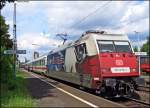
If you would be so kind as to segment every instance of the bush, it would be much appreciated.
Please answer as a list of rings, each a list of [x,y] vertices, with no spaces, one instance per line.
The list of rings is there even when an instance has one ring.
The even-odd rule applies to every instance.
[[[13,56],[11,55],[4,55],[3,53],[5,49],[6,48],[1,48],[1,53],[0,51],[1,55],[0,62],[1,63],[0,70],[0,76],[1,84],[5,84],[8,85],[8,89],[10,85],[10,87],[14,86],[13,82],[14,83],[13,79],[14,81],[13,72]]]
[[[8,89],[6,85],[5,87],[6,84],[2,84],[3,87],[1,89],[2,92],[1,97],[1,107],[33,107],[34,105],[34,103],[31,97],[28,92],[26,87],[26,83],[23,77],[23,75],[22,77],[19,73],[21,72],[18,72],[16,78],[16,80],[13,80],[13,84],[15,84],[15,88],[12,90]]]

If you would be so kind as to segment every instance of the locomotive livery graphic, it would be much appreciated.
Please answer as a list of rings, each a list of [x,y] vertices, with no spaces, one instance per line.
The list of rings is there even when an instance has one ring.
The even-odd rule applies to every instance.
[[[119,96],[130,96],[134,91],[135,87],[139,85],[142,79],[139,78],[140,73],[137,69],[138,65],[135,54],[134,53],[131,45],[127,36],[123,34],[110,34],[103,31],[96,31],[92,30],[86,32],[77,40],[73,42],[69,43],[66,44],[62,46],[35,60],[26,63],[26,68],[31,71],[35,71],[42,72],[48,76],[49,76],[81,86],[85,88],[91,89],[94,90],[104,96],[108,96],[112,97]]]

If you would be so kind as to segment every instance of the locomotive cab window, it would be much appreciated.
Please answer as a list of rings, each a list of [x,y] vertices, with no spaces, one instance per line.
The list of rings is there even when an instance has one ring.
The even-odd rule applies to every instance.
[[[105,40],[98,40],[97,43],[98,43],[99,51],[102,52],[132,52],[130,45],[128,41],[113,41],[109,40],[111,41]]]
[[[100,52],[115,52],[115,47],[114,49],[113,41],[98,41],[98,45]]]
[[[129,42],[125,41],[114,41],[115,47],[116,48],[116,52],[132,52],[131,49],[130,44],[129,46]]]

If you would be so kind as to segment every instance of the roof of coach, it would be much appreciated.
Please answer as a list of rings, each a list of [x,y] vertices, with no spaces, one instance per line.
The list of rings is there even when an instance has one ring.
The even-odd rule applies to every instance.
[[[73,44],[73,42],[69,42],[61,46],[59,46],[55,49],[51,50],[48,54],[53,54],[57,52],[65,49],[69,47]]]
[[[92,37],[94,40],[129,40],[127,36],[128,35],[116,33],[107,33],[106,31],[92,30],[88,30],[90,31],[86,31],[86,32],[82,34],[80,38],[74,42],[74,45],[86,42],[87,41],[91,40]]]
[[[33,59],[26,63],[24,64],[29,64],[33,62],[37,61],[46,57],[47,57],[48,53],[46,53],[44,54],[39,57],[35,59]]]
[[[45,54],[37,58],[32,60],[32,62],[34,62],[42,59],[47,57],[48,53]]]
[[[84,40],[89,38],[87,37],[91,37],[92,34],[92,37],[96,39],[109,40],[129,40],[127,36],[128,35],[116,33],[108,33],[104,31],[95,30],[97,31],[93,30],[88,30],[90,31],[86,31],[85,34],[84,32],[80,38],[80,40]]]
[[[24,64],[29,64],[33,61],[29,61]]]

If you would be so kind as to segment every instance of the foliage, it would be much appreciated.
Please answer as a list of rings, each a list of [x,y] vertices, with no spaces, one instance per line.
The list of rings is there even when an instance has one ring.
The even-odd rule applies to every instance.
[[[13,43],[8,32],[9,26],[5,24],[5,22],[4,17],[0,15],[0,49],[1,47],[0,52],[0,75],[1,85],[5,85],[8,89],[10,89],[14,88],[15,84],[12,82],[14,82],[13,79],[14,81],[13,76],[13,72],[12,74],[13,70],[12,71],[13,67],[13,59],[12,55],[4,55],[4,50],[11,49],[12,49]]]
[[[7,25],[6,26],[5,21],[3,16],[0,16],[0,29],[1,27],[0,31],[1,41],[0,39],[1,43],[1,47],[5,47],[7,49],[12,48],[13,43],[11,39],[10,40],[10,35],[8,33],[9,25]]]
[[[144,44],[143,45],[141,48],[142,53],[143,52],[147,52],[148,55],[150,55],[150,36],[148,37],[147,38],[147,42]]]
[[[10,86],[13,84],[9,84],[12,82],[13,78],[13,72],[12,74],[13,70],[12,71],[13,67],[13,59],[11,55],[6,55],[2,54],[3,53],[5,48],[1,48],[1,52],[2,55],[0,59],[1,64],[2,62],[0,69],[0,77],[1,83],[6,83]]]
[[[134,48],[134,52],[137,52],[138,50],[139,49],[135,46]]]
[[[12,55],[6,55],[4,54],[4,50],[12,49],[13,45],[13,43],[8,32],[9,27],[10,26],[6,25],[4,17],[0,15],[0,45],[1,43],[0,50],[0,72],[1,88],[0,86],[1,92],[0,99],[1,103],[1,107],[32,107],[33,105],[33,101],[28,93],[25,85],[26,85],[24,78],[17,73],[17,75],[16,79],[14,79],[13,74],[13,63],[14,59]],[[15,0],[2,0],[0,3],[0,8],[1,10],[4,6],[6,2],[12,2]]]
[[[7,83],[9,87],[10,86],[14,86],[11,84],[10,83],[12,82],[13,78],[12,70],[13,66],[13,59],[12,55],[4,55],[4,50],[8,49],[12,49],[13,43],[11,39],[10,40],[10,35],[8,33],[9,26],[5,24],[5,22],[4,17],[0,16],[0,28],[1,26],[0,33],[0,37],[1,35],[0,39],[1,43],[0,41],[1,46],[0,55],[0,64],[1,62],[0,71],[0,77],[1,83]]]
[[[11,90],[4,84],[1,85],[1,95],[2,93],[0,100],[1,98],[1,107],[33,107],[34,105],[33,101],[29,94],[27,90],[26,85],[25,79],[24,79],[22,74],[20,73],[22,72],[18,72],[16,78],[16,80],[13,80],[13,82],[16,86],[15,89]]]
[[[13,2],[17,0],[1,0],[0,5],[0,10],[5,6],[6,2]]]

